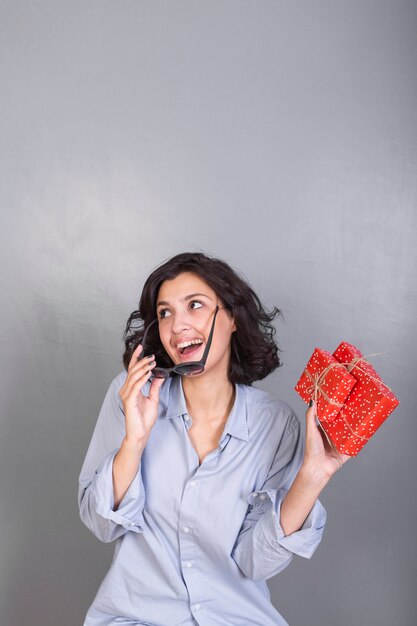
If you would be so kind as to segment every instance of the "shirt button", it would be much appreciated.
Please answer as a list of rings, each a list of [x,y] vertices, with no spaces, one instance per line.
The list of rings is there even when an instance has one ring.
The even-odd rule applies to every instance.
[[[195,481],[192,481],[189,483],[190,487],[194,487],[195,485]]]
[[[189,569],[190,568],[194,565],[193,564],[191,561],[187,561],[189,562],[186,562],[186,565]]]
[[[198,603],[193,606],[193,610],[197,611],[198,610],[200,609],[201,605]]]
[[[261,500],[265,500],[267,496],[265,495],[267,494],[261,494],[260,497]]]
[[[185,526],[184,528],[183,526],[183,529],[185,533],[189,533],[190,531],[189,527]]]

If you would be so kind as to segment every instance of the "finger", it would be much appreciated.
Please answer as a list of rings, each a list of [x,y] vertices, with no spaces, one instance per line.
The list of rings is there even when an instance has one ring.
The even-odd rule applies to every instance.
[[[151,384],[148,398],[152,400],[153,402],[158,403],[159,399],[159,395],[160,389],[162,385],[166,379],[164,378],[154,378]]]
[[[128,396],[132,390],[143,377],[149,374],[148,379],[152,372],[152,370],[156,364],[155,360],[147,358],[140,366],[133,371],[133,370],[130,371],[126,380],[123,389],[123,393]]]
[[[132,354],[128,367],[128,370],[135,365],[136,365],[137,361],[137,360],[143,349],[142,345],[140,343],[135,349]]]
[[[124,402],[128,402],[133,399],[136,401],[139,394],[146,383],[150,378],[152,374],[152,370],[148,370],[142,374],[125,392],[124,396],[122,398]]]
[[[151,362],[155,361],[155,355],[148,355],[148,356],[141,358],[128,370],[128,378],[133,375],[134,375],[142,369],[148,369]]]

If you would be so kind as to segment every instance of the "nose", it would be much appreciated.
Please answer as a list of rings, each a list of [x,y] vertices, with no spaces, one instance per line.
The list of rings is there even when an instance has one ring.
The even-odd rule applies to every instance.
[[[173,334],[177,335],[190,328],[190,324],[187,316],[182,313],[172,314],[172,323],[171,330]]]

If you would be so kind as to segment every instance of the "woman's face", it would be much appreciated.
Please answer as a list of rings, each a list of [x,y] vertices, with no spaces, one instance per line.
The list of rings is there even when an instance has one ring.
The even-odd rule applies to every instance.
[[[157,298],[157,314],[160,338],[164,348],[174,363],[178,364],[190,361],[197,361],[202,358],[213,320],[216,305],[223,306],[221,301],[211,287],[199,276],[190,272],[180,273],[175,279],[166,280],[161,284]],[[230,357],[230,350],[231,336],[236,328],[234,321],[224,309],[219,309],[217,314],[212,342],[204,373],[195,376],[203,376],[205,372],[216,369],[227,374]]]

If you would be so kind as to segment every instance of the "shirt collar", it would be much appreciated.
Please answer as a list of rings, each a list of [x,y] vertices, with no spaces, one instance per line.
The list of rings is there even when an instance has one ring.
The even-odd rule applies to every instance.
[[[161,404],[165,406],[165,410],[161,411],[160,417],[169,419],[187,414],[187,410],[185,398],[183,390],[181,376],[175,375],[167,380],[160,390],[166,392],[161,395]],[[224,429],[224,434],[228,433],[233,436],[248,442],[249,437],[247,421],[247,411],[245,386],[240,384],[235,384],[236,393],[235,400]]]

